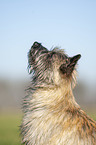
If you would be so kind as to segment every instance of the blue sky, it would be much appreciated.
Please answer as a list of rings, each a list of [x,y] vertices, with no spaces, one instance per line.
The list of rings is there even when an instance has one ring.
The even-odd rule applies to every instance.
[[[81,60],[78,63],[78,68],[79,78],[82,78],[94,81],[96,81],[96,1],[94,0],[57,0],[50,0],[46,1],[42,0],[15,0],[17,1],[9,0],[0,1],[0,77],[13,78],[18,78],[22,77],[26,78],[28,77],[27,68],[27,54],[30,48],[34,41],[40,42],[49,49],[55,46],[59,46],[65,49],[66,53],[70,56],[77,55],[79,52],[82,56]]]

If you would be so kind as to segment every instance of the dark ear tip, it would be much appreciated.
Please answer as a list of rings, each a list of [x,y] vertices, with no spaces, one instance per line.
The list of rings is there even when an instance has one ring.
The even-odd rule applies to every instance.
[[[76,55],[71,58],[71,62],[76,62],[81,58],[81,54],[77,54],[79,55]]]
[[[31,48],[35,48],[40,47],[41,43],[39,43],[36,41],[35,41],[32,46]]]
[[[78,58],[80,59],[81,58],[81,54],[78,54]]]

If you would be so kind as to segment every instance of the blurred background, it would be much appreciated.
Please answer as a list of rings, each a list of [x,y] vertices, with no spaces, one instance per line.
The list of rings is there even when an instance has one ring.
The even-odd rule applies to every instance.
[[[24,90],[29,83],[30,77],[32,77],[28,75],[27,67],[28,63],[27,58],[27,54],[30,48],[34,41],[37,41],[41,43],[50,50],[53,47],[58,46],[65,50],[66,53],[70,56],[72,56],[80,53],[82,56],[78,63],[78,68],[77,66],[78,74],[78,81],[77,85],[74,90],[74,94],[77,101],[86,112],[94,119],[96,119],[96,55],[96,0],[82,0],[79,1],[75,0],[50,0],[46,1],[42,0],[34,0],[36,1],[30,0],[23,0],[19,1],[19,0],[14,1],[10,0],[0,0],[0,144],[5,145],[11,145],[15,144],[19,145],[20,143],[19,127],[21,122],[22,114],[21,106],[22,102],[22,98],[24,97]]]

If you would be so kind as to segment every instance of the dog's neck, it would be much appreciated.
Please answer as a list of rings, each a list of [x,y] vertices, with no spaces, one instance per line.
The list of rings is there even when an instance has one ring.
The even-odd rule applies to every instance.
[[[42,87],[38,89],[37,88],[37,93],[34,94],[38,97],[39,97],[39,98],[42,104],[42,101],[45,105],[46,103],[46,106],[53,107],[54,112],[56,109],[60,111],[60,109],[64,111],[71,109],[76,109],[80,108],[78,104],[76,103],[72,90],[71,84],[69,83],[62,83],[62,84],[58,86],[56,85],[49,87],[45,88],[47,87]]]

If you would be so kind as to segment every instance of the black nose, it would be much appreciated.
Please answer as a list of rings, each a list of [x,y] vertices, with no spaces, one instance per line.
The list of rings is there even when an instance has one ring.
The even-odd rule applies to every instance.
[[[34,42],[32,47],[35,48],[40,47],[41,43],[35,42]]]

